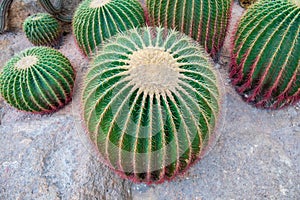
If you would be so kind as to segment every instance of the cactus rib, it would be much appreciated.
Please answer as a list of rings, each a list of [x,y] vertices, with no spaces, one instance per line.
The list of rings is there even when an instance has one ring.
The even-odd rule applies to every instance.
[[[13,1],[14,0],[1,0],[0,5],[0,34],[4,32],[6,24],[6,18],[7,13],[10,8]]]
[[[232,62],[230,71],[230,75],[233,84],[246,101],[251,103],[258,107],[265,108],[280,108],[297,102],[300,97],[300,85],[299,81],[300,59],[300,10],[299,1],[289,0],[275,0],[273,1],[261,0],[251,6],[241,20],[238,27],[233,41]]]
[[[96,145],[100,153],[114,170],[122,176],[138,182],[157,183],[173,178],[179,173],[183,172],[200,157],[212,137],[214,128],[219,112],[219,93],[216,75],[209,57],[199,45],[195,44],[191,38],[176,31],[159,28],[146,27],[144,28],[134,29],[118,34],[103,44],[101,50],[96,54],[90,70],[85,77],[82,101],[83,117],[91,139]]]

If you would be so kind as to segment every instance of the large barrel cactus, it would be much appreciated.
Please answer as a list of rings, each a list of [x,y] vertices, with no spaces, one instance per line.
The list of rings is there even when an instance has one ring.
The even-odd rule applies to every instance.
[[[231,0],[147,0],[147,6],[151,22],[154,25],[161,25],[169,28],[173,28],[190,36],[195,40],[199,42],[214,59],[217,55],[223,44],[225,37],[231,10]]]
[[[136,27],[143,26],[145,22],[144,17],[143,9],[140,3],[136,0],[86,0],[80,4],[75,13],[73,19],[73,30],[77,43],[79,47],[85,54],[89,56],[97,50],[97,46],[102,43],[105,39],[109,38],[117,33]]]
[[[31,42],[35,45],[54,45],[58,40],[61,34],[61,28],[59,22],[53,17],[49,14],[45,13],[37,13],[37,14],[30,16],[24,21],[23,26],[23,31],[25,32],[26,36],[30,42]]]
[[[153,183],[173,178],[177,174],[183,172],[201,156],[213,135],[213,131],[219,111],[219,93],[216,76],[211,61],[202,48],[187,36],[175,31],[169,31],[163,28],[145,28],[131,30],[112,38],[109,43],[105,43],[101,50],[95,57],[91,68],[85,77],[82,101],[85,124],[92,140],[98,147],[100,153],[112,168],[124,177],[139,182]]]
[[[0,92],[3,98],[11,105],[20,110],[36,113],[44,113],[53,112],[64,105],[71,100],[71,96],[75,77],[75,73],[68,59],[59,52],[53,49],[45,47],[35,47],[26,50],[15,56],[10,60],[5,65],[0,76]]]
[[[258,107],[269,108],[278,108],[295,103],[300,97],[300,0],[260,0],[249,8],[246,13],[242,18],[237,29],[233,42],[231,71],[230,75],[233,83],[236,87],[237,91],[243,96],[246,101],[251,103]]]

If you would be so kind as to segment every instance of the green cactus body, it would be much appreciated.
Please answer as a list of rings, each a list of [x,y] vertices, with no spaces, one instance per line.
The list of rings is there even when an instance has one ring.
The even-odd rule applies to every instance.
[[[137,182],[158,183],[164,180],[173,178],[176,174],[183,172],[201,156],[213,135],[213,131],[219,111],[219,93],[216,75],[209,57],[202,48],[189,37],[176,31],[169,31],[163,28],[158,28],[144,27],[146,28],[135,29],[119,34],[103,45],[101,50],[95,57],[91,67],[84,80],[82,103],[85,124],[92,140],[98,148],[101,155],[113,169],[123,176]]]
[[[25,32],[26,36],[30,42],[31,42],[35,45],[54,45],[58,40],[61,34],[61,28],[59,23],[55,18],[50,15],[46,13],[39,13],[26,18],[26,19],[23,24],[23,31]]]
[[[61,107],[71,100],[71,96],[73,88],[75,76],[75,73],[68,59],[59,52],[53,49],[46,47],[35,47],[26,50],[15,56],[5,65],[0,76],[0,92],[3,98],[11,105],[20,110],[36,113],[45,113],[54,111]]]
[[[147,0],[147,6],[149,13],[151,24],[156,25],[161,25],[169,28],[173,28],[190,36],[204,46],[205,50],[216,60],[217,55],[223,44],[225,37],[231,10],[231,0]]]
[[[89,56],[97,50],[97,46],[102,43],[105,39],[109,38],[117,33],[136,27],[143,26],[145,22],[143,10],[140,4],[137,0],[86,0],[80,4],[75,13],[73,19],[73,30],[77,43],[79,47],[85,54]]]
[[[280,108],[297,102],[300,96],[300,9],[300,0],[276,0],[272,1],[266,0],[261,0],[251,6],[241,20],[239,24],[233,41],[232,60],[230,76],[233,84],[246,101],[252,103],[257,107],[268,108]]]

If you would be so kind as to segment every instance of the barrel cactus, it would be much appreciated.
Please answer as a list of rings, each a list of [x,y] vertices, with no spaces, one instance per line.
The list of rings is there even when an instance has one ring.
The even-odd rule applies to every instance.
[[[35,45],[54,45],[58,40],[61,34],[61,28],[59,22],[53,17],[49,14],[45,13],[37,13],[37,14],[27,17],[23,24],[23,30],[25,33],[29,41]]]
[[[150,18],[151,24],[156,25],[161,25],[170,28],[175,28],[179,31],[184,33],[190,36],[201,44],[211,56],[215,59],[223,44],[225,37],[231,10],[231,0],[220,0],[216,1],[208,0],[182,0],[178,1],[170,0],[147,0],[147,6]]]
[[[201,156],[213,135],[213,130],[218,117],[220,96],[218,88],[217,79],[212,63],[205,51],[189,37],[176,31],[159,28],[144,27],[130,30],[125,33],[117,35],[104,44],[99,52],[95,57],[91,67],[86,76],[84,82],[82,101],[83,116],[86,127],[91,139],[96,145],[101,155],[117,173],[136,182],[157,183],[173,178],[177,174],[183,172]]]
[[[136,27],[143,26],[145,22],[144,17],[143,9],[140,3],[136,0],[85,0],[80,4],[75,13],[73,19],[73,31],[78,45],[85,55],[89,56],[97,50],[97,46],[102,43],[105,39],[109,38],[117,33]]]
[[[260,0],[249,8],[246,13],[242,18],[239,24],[233,41],[232,62],[230,69],[230,75],[233,84],[246,101],[252,103],[257,107],[266,108],[280,108],[295,103],[300,97],[300,2],[297,0]]]
[[[36,113],[44,113],[53,112],[64,105],[71,100],[71,96],[75,77],[75,73],[68,59],[59,52],[53,49],[46,47],[36,47],[25,50],[8,61],[4,67],[0,76],[0,92],[3,98],[11,105],[20,110]]]

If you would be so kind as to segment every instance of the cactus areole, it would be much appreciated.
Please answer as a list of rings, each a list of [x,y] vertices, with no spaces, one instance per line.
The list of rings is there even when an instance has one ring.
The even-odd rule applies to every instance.
[[[160,25],[169,28],[173,28],[188,35],[201,44],[210,55],[216,60],[220,50],[224,42],[231,11],[232,0],[147,0],[147,6],[151,25]]]
[[[177,174],[183,172],[201,156],[213,135],[213,131],[219,111],[219,93],[216,76],[210,59],[203,49],[190,38],[178,32],[161,28],[146,27],[138,29],[133,29],[117,35],[104,44],[101,49],[95,57],[91,67],[86,76],[84,82],[82,101],[84,120],[86,127],[91,139],[96,145],[101,155],[113,169],[123,176],[137,182],[156,183],[173,178]]]
[[[236,31],[232,45],[232,62],[230,70],[230,75],[233,84],[246,101],[260,108],[269,108],[273,109],[280,108],[296,103],[300,97],[300,11],[299,0],[275,0],[271,1],[265,0],[261,0],[251,6],[241,20]]]
[[[28,49],[15,56],[4,66],[0,76],[0,92],[3,98],[11,105],[20,110],[36,113],[48,113],[56,110],[64,105],[71,100],[71,96],[75,77],[75,73],[68,59],[56,50],[45,47],[33,47],[35,48]]]
[[[103,41],[120,32],[136,27],[142,27],[145,23],[143,9],[141,5],[138,0],[85,0],[80,4],[75,13],[73,19],[73,31],[77,44],[84,54],[90,57],[97,49],[98,45],[100,45]]]

